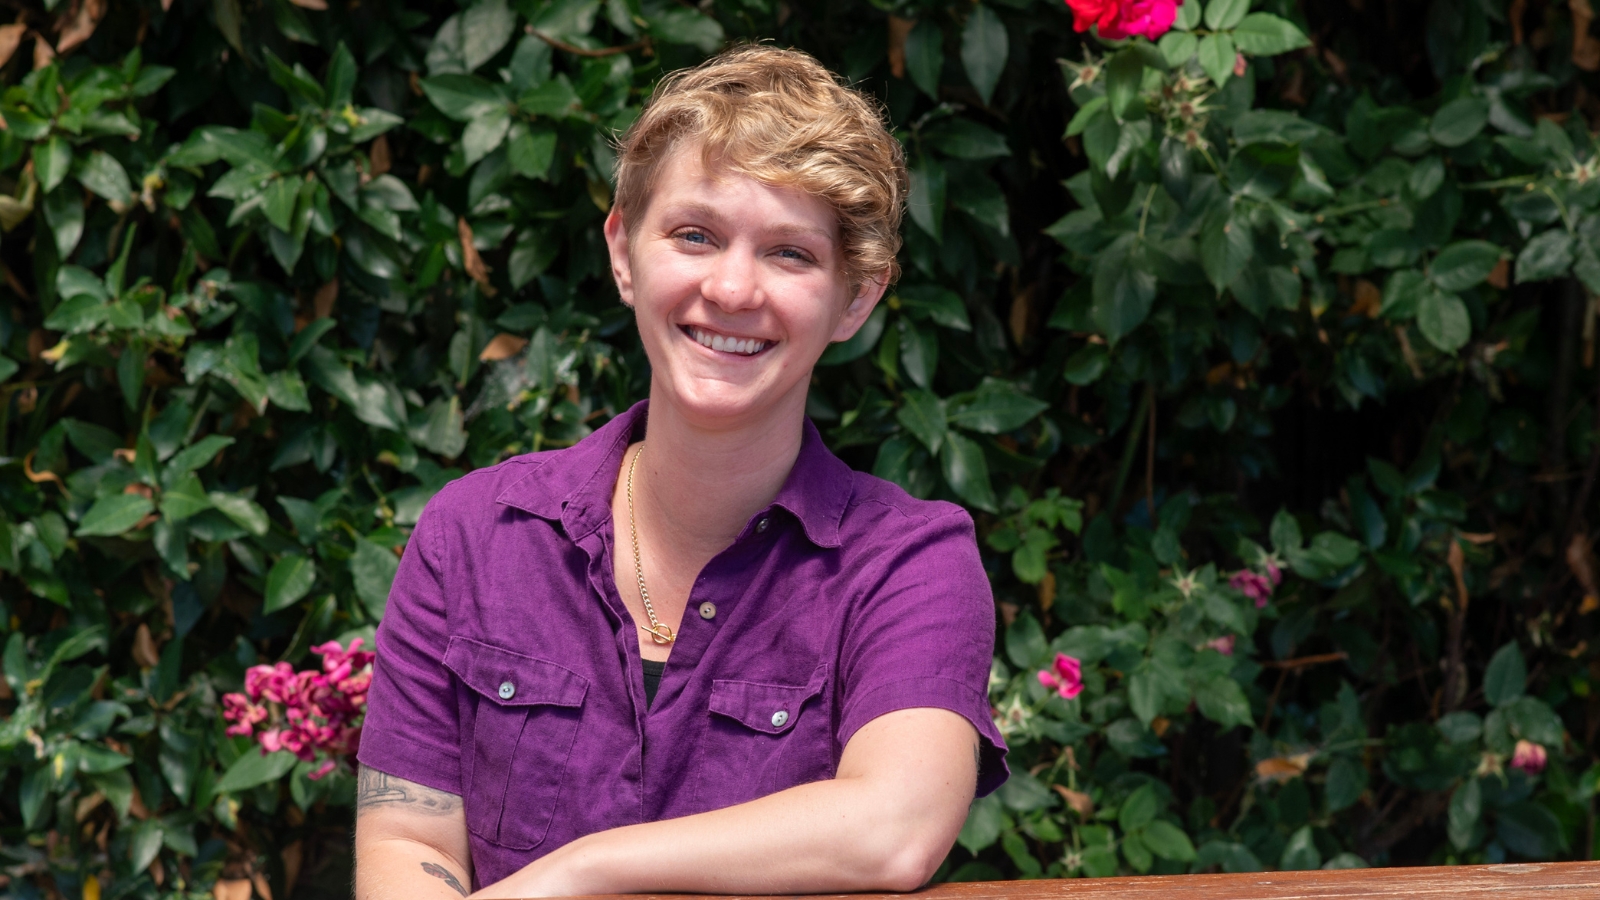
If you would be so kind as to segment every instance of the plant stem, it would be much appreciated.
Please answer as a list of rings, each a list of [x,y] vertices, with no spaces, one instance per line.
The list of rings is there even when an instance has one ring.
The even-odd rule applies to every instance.
[[[1131,419],[1132,427],[1122,455],[1110,502],[1106,509],[1114,515],[1121,498],[1145,424],[1148,411],[1153,401],[1154,388],[1151,384],[1146,387],[1139,404]]]

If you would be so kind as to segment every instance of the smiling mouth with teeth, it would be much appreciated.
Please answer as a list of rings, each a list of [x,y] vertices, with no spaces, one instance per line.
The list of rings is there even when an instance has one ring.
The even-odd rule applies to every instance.
[[[745,339],[726,337],[692,326],[682,326],[682,331],[699,344],[713,350],[741,356],[754,356],[771,347],[774,343],[753,338]]]

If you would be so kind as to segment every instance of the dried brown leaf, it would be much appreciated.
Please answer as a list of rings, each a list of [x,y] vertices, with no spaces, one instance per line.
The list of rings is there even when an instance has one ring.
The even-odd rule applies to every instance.
[[[1578,68],[1592,72],[1600,70],[1600,41],[1590,33],[1590,26],[1596,16],[1590,0],[1569,0],[1569,6],[1572,18],[1573,39],[1572,62]]]
[[[0,26],[0,66],[4,66],[14,54],[24,37],[28,27],[22,23],[17,23],[12,25]]]
[[[1256,764],[1256,774],[1261,780],[1283,783],[1301,776],[1307,770],[1311,756],[1308,752],[1286,757],[1275,757],[1262,760]]]
[[[36,34],[33,62],[33,69],[38,70],[44,68],[50,64],[56,56],[56,52],[47,41],[43,35]]]
[[[289,0],[295,5],[307,9],[318,11],[325,11],[329,8],[325,0]]]
[[[1565,560],[1570,571],[1583,587],[1586,598],[1600,596],[1600,588],[1597,584],[1594,563],[1591,553],[1590,540],[1586,533],[1580,532],[1573,536],[1565,550]]]
[[[905,44],[908,36],[915,24],[915,20],[890,15],[888,22],[888,45],[887,54],[893,76],[902,79],[906,77],[906,67]]]
[[[1502,258],[1496,264],[1487,278],[1488,283],[1499,289],[1505,289],[1509,286],[1510,266],[1510,259]]]
[[[489,296],[494,296],[496,292],[490,283],[487,267],[475,246],[473,232],[465,217],[458,217],[458,233],[462,252],[463,266],[467,275],[477,282],[483,292]]]
[[[159,649],[151,633],[148,624],[141,623],[137,629],[131,653],[134,662],[141,668],[153,668],[158,665],[160,660]]]
[[[1356,282],[1355,291],[1355,301],[1350,311],[1350,315],[1363,315],[1374,319],[1379,313],[1382,303],[1382,292],[1375,283],[1366,279],[1361,279]]]
[[[335,278],[320,287],[314,296],[313,305],[316,319],[325,318],[331,314],[339,292],[339,280]]]
[[[1459,610],[1465,610],[1469,602],[1469,598],[1464,579],[1464,552],[1459,541],[1451,540],[1447,553],[1447,564],[1452,574],[1457,594]]]
[[[65,24],[57,41],[56,52],[64,54],[90,39],[106,12],[105,0],[78,0],[69,13]]]
[[[1070,789],[1060,785],[1052,785],[1054,790],[1061,795],[1066,804],[1083,818],[1088,819],[1094,813],[1094,805],[1092,799],[1088,794]]]
[[[528,339],[507,333],[499,333],[482,350],[479,357],[480,361],[489,362],[504,360],[520,353],[529,343]]]
[[[380,135],[372,141],[369,152],[369,158],[371,174],[375,176],[385,174],[390,170],[392,162],[389,145],[385,135]]]

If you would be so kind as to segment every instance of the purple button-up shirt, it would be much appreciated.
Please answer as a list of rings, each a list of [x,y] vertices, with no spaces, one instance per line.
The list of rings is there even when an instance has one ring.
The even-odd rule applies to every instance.
[[[377,637],[377,658],[359,754],[362,765],[463,797],[476,885],[491,884],[574,839],[601,830],[722,808],[834,775],[844,746],[862,725],[888,712],[915,707],[946,708],[970,720],[982,738],[978,794],[992,792],[1006,778],[1003,741],[992,720],[986,692],[995,632],[994,606],[968,514],[954,504],[916,500],[895,485],[852,470],[829,452],[808,420],[797,461],[779,493],[698,576],[653,705],[646,705],[638,633],[614,583],[611,499],[626,446],[643,437],[646,407],[642,402],[571,448],[521,456],[454,481],[429,503],[404,554]]]

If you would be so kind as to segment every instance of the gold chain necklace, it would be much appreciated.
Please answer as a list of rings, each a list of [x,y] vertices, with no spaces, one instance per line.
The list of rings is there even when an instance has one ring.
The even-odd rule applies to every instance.
[[[636,572],[637,584],[645,611],[651,623],[649,627],[637,626],[652,635],[653,642],[660,645],[672,644],[675,640],[675,634],[671,628],[658,620],[649,596],[643,573],[635,511],[633,484],[636,465],[643,451],[643,441],[630,462],[626,484],[632,546]]]

